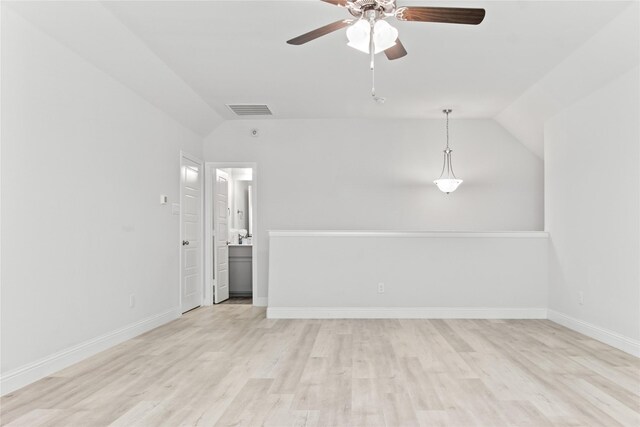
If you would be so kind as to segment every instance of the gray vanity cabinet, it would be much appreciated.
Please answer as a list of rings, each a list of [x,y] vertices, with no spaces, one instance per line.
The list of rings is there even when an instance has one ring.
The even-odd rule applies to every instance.
[[[248,245],[229,245],[229,293],[230,297],[251,296],[252,294],[252,246]]]

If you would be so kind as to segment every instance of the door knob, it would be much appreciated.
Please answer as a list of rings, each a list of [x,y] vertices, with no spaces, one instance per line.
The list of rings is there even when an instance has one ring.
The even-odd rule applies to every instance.
[[[190,242],[186,240],[183,240],[182,243],[183,246],[188,245],[189,245]]]

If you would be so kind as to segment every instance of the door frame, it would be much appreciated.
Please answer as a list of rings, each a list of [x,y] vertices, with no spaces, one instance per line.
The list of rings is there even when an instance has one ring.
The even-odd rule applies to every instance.
[[[214,296],[213,291],[214,283],[210,279],[214,270],[213,256],[212,231],[214,225],[212,220],[213,212],[213,197],[215,189],[215,169],[240,168],[252,168],[252,230],[253,228],[252,241],[252,305],[257,306],[267,305],[261,303],[261,298],[257,298],[258,271],[258,253],[259,245],[257,221],[258,215],[258,170],[257,163],[253,162],[205,162],[204,228],[205,232],[204,237],[205,242],[204,247],[204,283],[205,288],[203,305],[213,305]]]
[[[182,315],[182,278],[183,260],[182,251],[183,231],[183,208],[182,204],[183,198],[182,171],[184,158],[199,165],[201,173],[200,198],[200,210],[201,214],[200,223],[200,229],[203,230],[203,216],[204,198],[205,194],[204,190],[205,186],[204,169],[204,162],[200,159],[180,149],[179,183],[179,204],[180,208],[179,215],[179,238],[178,242],[179,266],[178,291],[178,312],[181,317]],[[204,268],[204,247],[202,247],[200,271],[202,282],[201,284],[203,300],[200,306],[204,305],[204,293],[205,289]]]

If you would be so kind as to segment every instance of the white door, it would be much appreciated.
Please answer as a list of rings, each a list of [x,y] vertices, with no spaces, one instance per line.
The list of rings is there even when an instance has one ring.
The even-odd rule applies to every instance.
[[[214,194],[214,233],[215,271],[214,302],[219,303],[229,298],[229,278],[228,247],[229,242],[228,229],[229,212],[228,203],[228,193],[229,175],[222,170],[216,169],[216,186]]]
[[[181,235],[182,239],[181,246],[181,309],[183,313],[201,305],[202,301],[202,281],[201,262],[202,258],[201,225],[201,190],[202,176],[200,164],[183,156],[181,162]]]

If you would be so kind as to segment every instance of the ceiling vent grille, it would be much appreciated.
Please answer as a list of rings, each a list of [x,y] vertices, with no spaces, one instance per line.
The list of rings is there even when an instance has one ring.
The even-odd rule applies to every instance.
[[[241,116],[268,116],[273,114],[267,105],[253,104],[227,104],[227,107],[233,111],[236,115]]]

